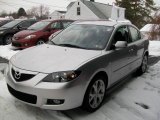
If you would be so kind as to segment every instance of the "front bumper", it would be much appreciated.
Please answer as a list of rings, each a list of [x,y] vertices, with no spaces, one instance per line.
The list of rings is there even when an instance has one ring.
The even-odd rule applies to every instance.
[[[37,38],[36,40],[36,38],[29,40],[22,39],[18,40],[14,40],[14,37],[12,41],[12,46],[17,47],[15,48],[23,49],[31,47],[36,45]]]
[[[66,110],[78,107],[82,105],[83,99],[85,92],[85,86],[82,85],[80,81],[81,80],[74,80],[70,82],[62,83],[55,83],[39,82],[39,80],[41,80],[47,76],[47,74],[39,73],[36,76],[29,80],[28,81],[18,82],[15,81],[11,74],[11,72],[8,72],[8,74],[6,77],[6,81],[8,85],[9,90],[12,95],[19,100],[27,104],[38,107],[46,109],[59,110]],[[54,105],[47,104],[47,100],[50,99],[57,99],[64,100],[64,104]]]

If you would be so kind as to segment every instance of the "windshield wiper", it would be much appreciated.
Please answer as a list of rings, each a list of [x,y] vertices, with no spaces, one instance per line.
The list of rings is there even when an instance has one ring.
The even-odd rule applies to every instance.
[[[76,48],[85,49],[87,49],[76,45],[70,44],[56,44],[59,46],[69,47]]]

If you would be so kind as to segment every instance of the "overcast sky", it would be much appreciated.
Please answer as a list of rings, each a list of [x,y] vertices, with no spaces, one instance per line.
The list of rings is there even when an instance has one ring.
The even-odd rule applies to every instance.
[[[42,4],[49,7],[50,8],[50,12],[53,12],[55,10],[66,10],[67,5],[71,2],[76,0],[0,0],[0,12],[4,10],[8,12],[18,11],[19,8],[22,7],[26,10],[32,7],[33,6],[40,6],[38,5]],[[114,0],[95,0],[96,2],[107,3],[112,4]],[[155,0],[156,4],[160,4],[160,0]]]

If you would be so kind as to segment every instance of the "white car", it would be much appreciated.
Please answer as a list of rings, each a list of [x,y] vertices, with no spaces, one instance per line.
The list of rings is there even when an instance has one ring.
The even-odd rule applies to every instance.
[[[22,51],[18,53],[12,57],[9,63],[9,69],[8,73],[6,77],[7,85],[10,93],[16,98],[24,103],[46,109],[59,110],[65,110],[75,108],[80,106],[88,111],[93,112],[99,108],[102,104],[106,91],[118,82],[128,75],[136,70],[140,74],[144,73],[147,68],[148,54],[149,56],[148,47],[149,41],[145,40],[141,35],[140,32],[134,25],[126,23],[118,23],[110,21],[81,21],[83,22],[74,23],[68,27],[56,36],[47,44],[42,45],[30,48]]]

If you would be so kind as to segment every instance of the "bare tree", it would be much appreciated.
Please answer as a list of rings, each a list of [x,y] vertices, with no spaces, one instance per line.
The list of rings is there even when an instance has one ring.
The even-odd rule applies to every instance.
[[[27,14],[30,16],[35,16],[39,19],[44,19],[48,18],[49,12],[49,7],[43,6],[45,5],[41,5],[37,7],[32,7],[31,9],[27,10]]]
[[[154,18],[152,22],[153,26],[152,26],[150,34],[150,38],[153,40],[160,40],[160,11],[158,11],[154,16]]]

